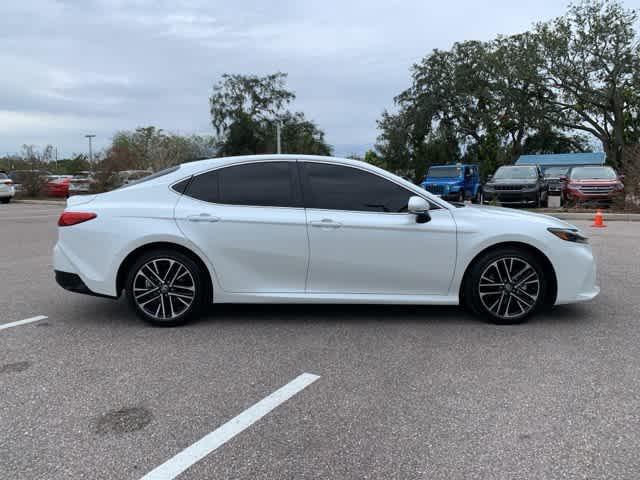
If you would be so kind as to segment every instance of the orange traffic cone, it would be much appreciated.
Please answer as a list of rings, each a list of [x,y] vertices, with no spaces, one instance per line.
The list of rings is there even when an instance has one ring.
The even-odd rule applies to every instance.
[[[594,222],[591,227],[599,228],[603,228],[607,226],[604,224],[602,210],[598,209],[594,218]]]

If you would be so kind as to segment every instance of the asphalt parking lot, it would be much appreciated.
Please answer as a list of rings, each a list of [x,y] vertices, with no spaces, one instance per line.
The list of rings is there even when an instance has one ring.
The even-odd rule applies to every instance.
[[[610,222],[607,229],[595,230],[579,222],[590,235],[598,261],[601,295],[591,303],[556,308],[524,325],[503,327],[481,323],[458,308],[351,306],[215,306],[205,318],[178,329],[151,328],[132,315],[124,302],[66,293],[53,280],[50,254],[55,241],[58,206],[13,204],[0,206],[0,478],[21,479],[106,478],[139,479],[305,373],[318,376],[202,459],[182,473],[179,479],[226,478],[308,478],[455,479],[459,478],[520,479],[597,478],[638,479],[640,471],[640,223]],[[6,328],[1,326],[38,316],[47,318]]]

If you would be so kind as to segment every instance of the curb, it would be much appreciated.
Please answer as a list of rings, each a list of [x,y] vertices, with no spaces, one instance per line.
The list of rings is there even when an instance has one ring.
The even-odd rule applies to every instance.
[[[13,199],[12,202],[13,203],[34,204],[39,205],[45,205],[66,206],[66,201],[44,200],[21,199]]]
[[[560,212],[554,213],[550,212],[544,214],[564,220],[582,220],[589,221],[593,220],[595,213],[566,213]],[[609,213],[603,212],[604,221],[617,221],[640,222],[640,214],[631,213],[627,214],[621,213]]]

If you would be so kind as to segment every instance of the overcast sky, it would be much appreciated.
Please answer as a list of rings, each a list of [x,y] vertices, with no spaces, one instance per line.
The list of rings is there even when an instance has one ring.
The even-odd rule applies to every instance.
[[[539,0],[531,3],[508,0],[407,0],[403,1],[381,0],[266,1],[252,0],[0,0],[0,154],[17,152],[24,143],[42,146],[48,143],[58,147],[61,156],[87,150],[86,133],[95,133],[98,148],[106,145],[116,130],[152,125],[178,133],[210,133],[208,101],[212,86],[224,72],[262,74],[282,71],[289,74],[288,85],[298,96],[292,108],[303,111],[327,133],[327,141],[335,146],[337,155],[358,152],[376,141],[376,121],[384,108],[393,108],[392,97],[409,85],[409,67],[435,48],[447,48],[455,41],[470,39],[488,40],[496,35],[526,31],[533,23],[562,14],[567,6],[565,0]]]

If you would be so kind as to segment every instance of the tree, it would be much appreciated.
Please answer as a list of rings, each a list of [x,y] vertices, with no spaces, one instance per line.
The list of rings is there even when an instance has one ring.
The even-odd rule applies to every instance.
[[[522,148],[522,154],[544,154],[567,153],[585,152],[589,150],[589,140],[583,135],[578,134],[572,135],[563,133],[549,126],[546,126],[526,139]]]
[[[327,155],[331,153],[331,147],[326,143],[323,132],[314,122],[307,120],[302,112],[291,112],[286,108],[295,98],[295,94],[287,89],[285,84],[286,74],[276,73],[262,77],[251,75],[234,75],[224,74],[221,81],[214,86],[210,102],[211,119],[213,128],[220,137],[219,154],[224,156],[271,153],[276,151],[276,127],[279,122],[283,128],[281,134],[283,152]]]
[[[484,175],[497,166],[510,163],[526,152],[572,152],[588,149],[588,140],[577,132],[589,133],[600,142],[612,165],[620,167],[624,146],[640,142],[640,46],[634,28],[638,16],[634,10],[625,10],[617,0],[586,0],[571,6],[566,15],[536,26],[533,31],[505,37],[501,36],[489,42],[467,41],[455,43],[450,50],[434,50],[412,68],[411,86],[394,98],[398,111],[394,113],[384,112],[378,124],[380,132],[376,148],[383,160],[397,172],[415,172],[427,165],[448,157],[453,160],[454,154],[443,154],[441,144],[442,132],[447,132],[447,145],[457,145],[467,162],[479,162]]]
[[[216,141],[213,137],[199,136],[183,136],[167,133],[162,129],[152,126],[138,128],[134,131],[122,131],[115,134],[107,153],[110,165],[119,170],[148,169],[156,171],[185,162],[198,159],[214,157],[217,153]]]
[[[30,197],[36,197],[41,194],[47,179],[44,174],[46,166],[53,159],[53,146],[49,145],[45,146],[41,151],[33,145],[28,145],[24,144],[22,148],[21,156],[25,166],[27,167],[27,171],[22,181],[22,190],[24,194]]]
[[[588,132],[600,141],[610,163],[615,167],[621,164],[624,145],[631,129],[637,131],[637,123],[633,126],[632,115],[637,115],[640,104],[640,49],[634,28],[637,17],[635,10],[627,10],[616,0],[591,0],[572,5],[566,15],[537,26],[536,31],[544,64],[542,71],[546,85],[548,102],[553,108],[549,115],[550,121],[561,127]]]
[[[285,88],[287,74],[280,72],[262,77],[251,75],[242,75],[222,74],[222,80],[213,87],[213,94],[210,98],[210,109],[212,124],[217,134],[222,135],[234,122],[249,119],[258,122],[276,118],[284,112],[284,107],[290,103],[296,95]]]

